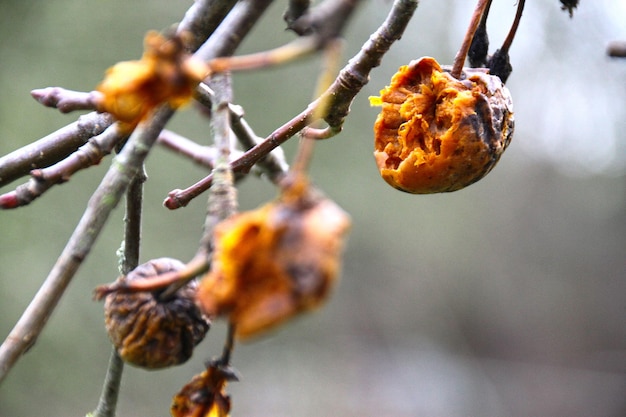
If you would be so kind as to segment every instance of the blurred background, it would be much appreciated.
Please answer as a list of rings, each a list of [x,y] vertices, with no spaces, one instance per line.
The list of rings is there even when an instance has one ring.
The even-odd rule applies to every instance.
[[[514,69],[508,83],[515,102],[516,131],[513,142],[498,165],[484,180],[456,193],[420,196],[398,192],[380,180],[372,155],[372,125],[379,110],[369,107],[367,96],[378,94],[399,66],[426,54],[450,64],[459,46],[475,1],[422,1],[403,39],[394,46],[355,102],[342,134],[317,146],[311,173],[315,183],[352,215],[353,223],[340,284],[325,308],[293,322],[261,340],[237,346],[233,361],[243,378],[230,386],[234,416],[546,416],[624,416],[626,407],[626,60],[608,59],[605,48],[611,40],[626,40],[626,2],[606,0],[582,1],[571,20],[556,1],[529,1],[510,55]],[[29,90],[53,85],[87,92],[95,87],[111,64],[141,56],[144,32],[164,28],[179,20],[191,1],[20,0],[0,2],[0,155],[7,154],[75,120],[78,114],[64,115],[35,103]],[[111,348],[103,327],[102,303],[92,301],[92,289],[117,277],[116,251],[121,242],[123,209],[119,206],[34,347],[18,363],[0,388],[0,417],[82,416],[96,407]],[[0,212],[0,339],[6,337],[55,262],[110,163],[110,157],[21,210]],[[207,197],[197,198],[186,208],[171,212],[160,205],[170,189],[186,187],[207,174],[201,167],[157,147],[148,159],[141,261],[166,255],[188,261],[198,247]],[[245,107],[247,121],[263,137],[308,105],[319,68],[318,56],[282,67],[235,75],[235,101]],[[202,371],[204,361],[220,353],[226,326],[219,321],[188,363],[175,369],[152,372],[125,367],[118,416],[168,416],[171,397],[194,375]],[[358,10],[346,32],[345,62],[354,55],[387,14],[391,1],[370,0]],[[276,2],[244,43],[239,53],[269,49],[292,39],[280,18],[287,3]],[[209,124],[191,107],[179,112],[168,128],[204,144],[210,140]],[[505,37],[515,12],[514,1],[494,1],[489,22],[491,53]],[[277,195],[272,185],[251,177],[240,186],[240,208],[251,209]],[[293,155],[296,142],[285,145],[286,154]],[[23,179],[0,190],[13,190]]]

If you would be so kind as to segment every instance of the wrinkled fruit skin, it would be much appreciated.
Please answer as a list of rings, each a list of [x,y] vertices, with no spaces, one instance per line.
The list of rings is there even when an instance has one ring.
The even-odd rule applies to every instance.
[[[210,317],[228,316],[230,322],[236,324],[236,337],[242,339],[257,335],[282,323],[300,313],[314,309],[325,301],[334,285],[339,272],[344,239],[350,224],[349,216],[330,200],[324,199],[311,202],[299,200],[287,202],[279,200],[251,211],[240,213],[220,223],[215,229],[214,252],[211,271],[201,280],[197,298],[203,312]]]
[[[173,297],[163,301],[158,299],[158,295],[151,292],[113,293],[107,296],[105,302],[105,325],[110,338],[123,360],[133,365],[148,369],[157,369],[185,363],[191,356],[194,348],[202,340],[209,329],[209,322],[201,313],[194,303],[197,285],[193,282],[178,291]],[[168,258],[160,258],[141,265],[121,279],[134,280],[178,270],[184,266],[180,261]]]
[[[482,69],[464,69],[460,80],[455,79],[432,58],[424,57],[400,68],[393,77],[390,85],[381,91],[381,97],[370,97],[371,104],[383,107],[374,125],[375,143],[374,156],[381,175],[386,182],[396,188],[409,193],[424,194],[457,191],[481,179],[493,168],[512,139],[514,124],[512,98],[498,77],[489,75]]]

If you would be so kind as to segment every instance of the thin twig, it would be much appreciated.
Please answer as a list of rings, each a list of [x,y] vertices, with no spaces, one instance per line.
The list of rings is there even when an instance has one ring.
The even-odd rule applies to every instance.
[[[288,4],[288,9],[283,13],[283,18],[287,24],[287,28],[291,29],[294,22],[304,15],[309,9],[311,0],[290,0]]]
[[[185,32],[187,35],[186,43],[191,52],[195,52],[215,31],[220,24],[229,13],[237,2],[237,0],[196,0],[194,4],[188,9],[179,25],[176,31],[180,34]]]
[[[217,149],[214,147],[201,145],[189,139],[169,130],[164,129],[159,136],[158,140],[158,144],[170,150],[191,160],[195,163],[206,168],[211,169],[215,166],[215,162],[217,158]]]
[[[195,256],[181,270],[169,272],[150,277],[149,279],[133,280],[117,280],[110,284],[101,285],[95,288],[94,293],[94,300],[100,300],[114,292],[123,292],[128,293],[132,292],[161,291],[166,287],[170,287],[178,283],[182,283],[181,286],[198,276],[206,272],[209,267],[205,253],[200,256]],[[173,292],[168,291],[164,296],[165,298]]]
[[[111,354],[108,362],[106,374],[100,398],[97,406],[93,413],[89,413],[86,417],[115,417],[116,413],[117,401],[124,367],[124,363],[120,356],[115,348],[112,348]]]
[[[230,122],[231,128],[237,139],[245,151],[249,150],[264,140],[256,134],[244,118],[245,113],[242,107],[229,102]],[[259,167],[262,174],[266,174],[272,182],[277,183],[288,170],[289,166],[286,161],[282,148],[277,147],[270,153],[256,164],[255,167]],[[196,99],[202,104],[208,108],[212,108],[215,97],[215,93],[206,83],[201,83],[196,90]],[[235,151],[231,155],[231,159],[241,157]]]
[[[126,193],[126,205],[124,221],[125,226],[124,233],[123,249],[121,253],[120,266],[120,273],[125,275],[137,267],[139,260],[141,233],[141,223],[143,200],[143,184],[147,178],[142,168],[130,184]],[[123,361],[114,346],[111,353],[101,394],[98,404],[91,416],[95,417],[115,417],[117,402],[124,366]]]
[[[229,367],[232,357],[233,349],[234,351],[235,342],[236,324],[232,322],[228,323],[227,333],[221,357],[217,361],[218,366],[221,368],[225,368]]]
[[[211,60],[206,64],[212,72],[235,71],[251,70],[278,65],[298,59],[311,54],[319,49],[323,42],[319,36],[311,35],[312,36],[301,37],[279,47],[269,50],[251,54],[228,57],[218,57]]]
[[[0,158],[0,186],[3,186],[29,173],[32,169],[43,168],[54,164],[70,155],[87,142],[89,138],[100,134],[114,122],[110,115],[92,112],[79,117],[77,121],[70,124],[32,143],[14,151]]]
[[[54,165],[43,169],[36,169],[31,171],[31,179],[26,183],[19,186],[13,191],[0,195],[0,209],[11,209],[27,205],[40,196],[54,185],[68,181],[75,172],[98,164],[107,155],[111,153],[115,146],[125,139],[126,135],[119,130],[115,124],[93,138],[68,157]]]

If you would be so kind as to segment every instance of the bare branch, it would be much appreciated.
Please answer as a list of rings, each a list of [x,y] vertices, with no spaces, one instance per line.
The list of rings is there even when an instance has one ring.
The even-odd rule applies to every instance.
[[[227,56],[231,55],[248,32],[271,3],[271,0],[240,0],[232,9],[204,44],[195,52],[194,57],[203,61],[207,62],[216,57]]]
[[[293,23],[305,14],[309,9],[311,1],[309,0],[290,0],[288,6],[287,10],[284,12],[283,17],[289,29],[293,29],[292,27]]]
[[[0,382],[5,378],[9,371],[22,354],[33,345],[71,280],[90,251],[112,210],[118,203],[131,180],[136,176],[157,136],[175,111],[167,107],[162,107],[155,114],[150,123],[144,124],[135,130],[118,156],[114,159],[111,167],[92,196],[80,221],[53,268],[27,308],[0,348]]]
[[[361,0],[326,0],[308,11],[294,21],[288,24],[288,28],[301,35],[308,35],[315,34],[322,39],[327,40],[339,37],[342,31],[346,26],[350,17]]]
[[[191,51],[196,51],[208,38],[216,29],[228,14],[237,2],[237,0],[197,0],[188,10],[183,19],[178,26],[177,31],[179,34],[184,32],[188,34],[189,38],[187,44]]]
[[[218,156],[213,174],[213,186],[209,194],[207,213],[200,249],[208,257],[211,250],[213,230],[218,222],[235,213],[237,209],[237,196],[230,161],[231,146],[230,135],[230,114],[228,106],[232,99],[232,87],[229,73],[215,75],[211,80],[215,93],[211,120],[214,134],[214,142],[218,152]]]
[[[322,38],[316,35],[312,35],[298,38],[282,46],[270,50],[244,55],[228,57],[218,57],[213,59],[208,62],[208,66],[212,72],[251,70],[261,68],[278,65],[306,56],[318,50],[323,44]]]
[[[231,128],[244,150],[248,150],[262,142],[264,138],[258,137],[244,118],[245,113],[242,107],[231,103],[228,105],[230,116],[230,120]],[[254,166],[260,168],[260,174],[266,174],[272,182],[277,183],[282,176],[288,171],[289,167],[286,161],[282,148],[277,147]],[[196,99],[206,107],[211,108],[212,104],[215,100],[215,93],[206,83],[201,83],[196,92]],[[232,153],[231,157],[240,158],[236,151]]]
[[[11,209],[27,205],[37,198],[54,185],[68,181],[75,172],[97,164],[101,161],[103,157],[111,153],[115,146],[123,140],[126,136],[113,125],[99,135],[92,138],[74,153],[62,161],[45,169],[38,169],[31,171],[32,178],[26,183],[17,187],[14,191],[0,195],[0,209]]]
[[[86,210],[52,270],[27,308],[0,348],[0,384],[22,354],[30,348],[35,342],[72,278],[88,254],[113,209],[118,203],[124,191],[138,172],[158,136],[175,111],[168,106],[161,106],[143,123],[135,130],[119,154],[114,160],[111,167],[90,199]],[[202,46],[203,55],[210,58],[221,55],[231,54],[236,48],[270,2],[267,0],[245,0],[238,3],[211,38]],[[227,20],[229,26],[219,31]],[[238,8],[237,19],[231,17]],[[178,30],[186,30],[183,25]]]
[[[158,140],[158,144],[166,148],[191,160],[195,163],[206,168],[211,169],[214,167],[217,156],[217,150],[213,147],[200,145],[193,141],[167,129],[164,129],[159,136]]]
[[[251,148],[240,157],[230,164],[234,172],[249,172],[252,166],[294,135],[316,120],[312,117],[318,107],[323,103],[329,103],[326,113],[322,118],[330,125],[331,132],[335,134],[340,131],[344,120],[349,112],[350,106],[354,98],[369,81],[369,74],[373,68],[379,66],[383,56],[389,49],[392,44],[401,37],[418,4],[418,0],[396,0],[389,14],[383,23],[362,47],[360,51],[342,70],[329,89],[319,98],[307,106],[307,108],[270,134],[265,140]],[[175,209],[183,206],[209,188],[213,180],[211,174],[195,184],[184,190],[173,190],[164,203],[169,209]]]
[[[146,179],[146,175],[141,169],[134,178],[128,188],[126,196],[125,225],[123,247],[121,252],[120,267],[120,273],[124,274],[128,273],[138,266],[139,259],[141,232],[141,220],[143,200],[143,184]],[[124,367],[124,363],[114,346],[111,353],[101,394],[98,404],[92,415],[94,417],[115,417],[119,390]]]
[[[100,134],[112,124],[113,120],[110,115],[93,112],[82,116],[76,121],[34,142],[0,158],[0,186],[5,185],[29,173],[32,169],[43,168],[58,162],[74,152],[81,146],[85,144],[89,138]]]
[[[165,288],[182,281],[186,282],[207,271],[209,267],[207,261],[206,254],[199,256],[195,256],[192,260],[185,264],[184,268],[180,270],[164,273],[144,279],[128,281],[129,280],[117,280],[110,284],[100,285],[94,289],[94,300],[100,300],[114,292],[133,292],[156,291],[161,291]]]

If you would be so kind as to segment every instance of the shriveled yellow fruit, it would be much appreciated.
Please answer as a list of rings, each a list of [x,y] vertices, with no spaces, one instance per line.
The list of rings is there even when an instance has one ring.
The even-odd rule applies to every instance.
[[[349,216],[333,202],[305,189],[301,195],[285,194],[279,199],[254,210],[237,214],[225,220],[216,227],[214,239],[214,254],[210,272],[201,280],[197,297],[198,303],[204,313],[210,317],[227,316],[230,322],[236,325],[236,336],[241,339],[256,335],[281,323],[298,314],[318,307],[328,296],[338,276],[344,239],[350,225]]]
[[[166,103],[175,108],[185,104],[191,99],[196,86],[208,74],[208,69],[202,62],[195,60],[184,50],[183,39],[179,36],[167,37],[153,31],[146,33],[144,44],[145,50],[141,60],[120,62],[107,70],[104,80],[98,85],[97,90],[103,95],[98,104],[98,110],[112,114],[121,124],[122,129],[131,130],[152,111],[159,105]]]

